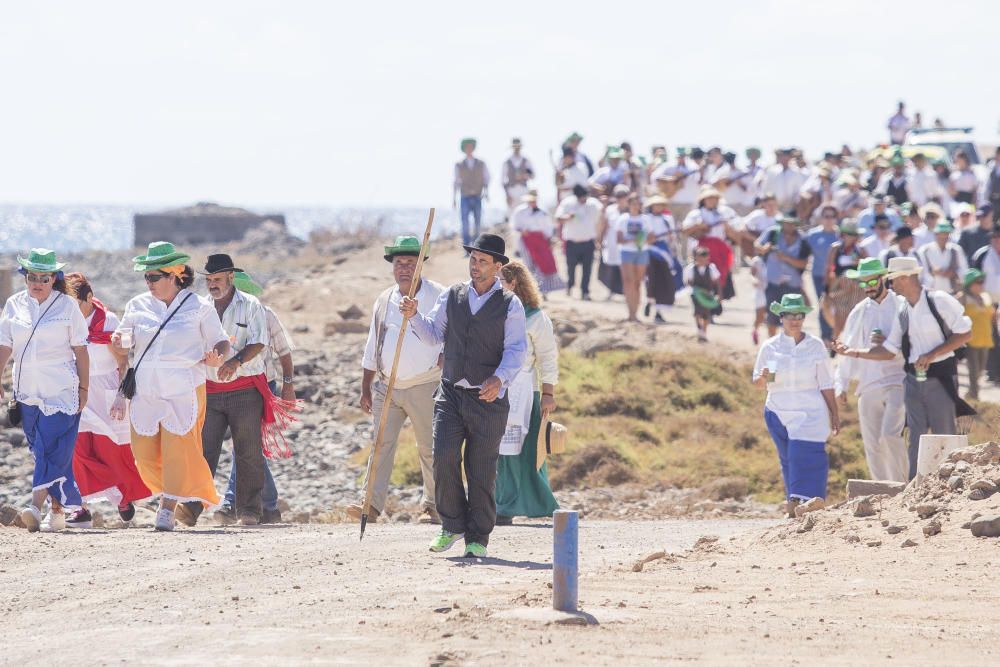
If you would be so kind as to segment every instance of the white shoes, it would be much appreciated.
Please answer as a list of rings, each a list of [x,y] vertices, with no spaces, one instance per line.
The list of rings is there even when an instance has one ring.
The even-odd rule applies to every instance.
[[[169,532],[174,530],[175,520],[174,511],[166,509],[159,509],[156,515],[154,527],[155,531],[162,531]]]
[[[66,521],[65,514],[61,512],[57,513],[50,511],[45,517],[40,526],[41,532],[51,533],[64,531],[66,527]]]
[[[38,532],[42,521],[41,511],[33,505],[29,505],[20,512],[20,518],[22,522],[26,527],[29,532]]]

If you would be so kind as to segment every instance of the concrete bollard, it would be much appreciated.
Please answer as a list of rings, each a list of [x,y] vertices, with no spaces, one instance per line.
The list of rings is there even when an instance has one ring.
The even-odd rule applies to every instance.
[[[578,605],[578,512],[569,510],[556,510],[553,515],[553,609],[565,612],[576,612]]]

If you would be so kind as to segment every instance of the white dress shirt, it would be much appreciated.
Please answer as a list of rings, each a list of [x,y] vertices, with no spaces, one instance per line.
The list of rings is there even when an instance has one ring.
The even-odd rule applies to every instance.
[[[527,338],[524,306],[517,297],[513,296],[510,301],[504,325],[504,348],[500,364],[493,373],[505,388],[521,370],[527,349]],[[411,326],[421,340],[429,344],[445,344],[448,323],[447,306],[450,290],[445,288],[429,313],[425,314],[418,312],[411,320]],[[478,294],[470,280],[468,284],[468,303],[471,314],[475,315],[495,292],[502,290],[501,280],[497,278],[493,286],[482,295]],[[455,382],[455,387],[478,388],[471,385],[466,377]],[[501,389],[500,396],[505,396],[505,389]]]
[[[621,266],[621,258],[620,249],[617,236],[617,221],[621,214],[618,207],[617,203],[611,203],[605,210],[603,214],[607,224],[601,248],[602,261],[607,265],[612,266]]]
[[[951,278],[933,275],[932,270],[946,270],[953,267],[958,274],[954,281],[959,285],[968,268],[968,264],[964,251],[956,243],[948,242],[943,250],[935,241],[920,248],[918,255],[924,270],[921,277],[923,285],[929,289],[942,290],[949,293],[954,292],[954,286]]]
[[[13,385],[19,402],[37,407],[47,416],[59,412],[72,415],[79,412],[79,382],[72,347],[81,347],[87,345],[88,332],[86,322],[75,299],[55,290],[40,304],[24,290],[15,294],[8,299],[0,316],[0,345],[11,348],[14,366]],[[36,322],[38,326],[32,338],[31,333]]]
[[[858,245],[860,249],[864,250],[867,257],[877,257],[891,246],[893,237],[891,233],[883,238],[874,234],[862,240]]]
[[[130,443],[130,430],[128,421],[111,419],[110,409],[116,397],[121,379],[118,370],[118,362],[111,352],[109,344],[96,344],[88,342],[89,368],[89,378],[87,404],[81,414],[79,432],[89,432],[107,437],[117,444],[126,445]],[[114,332],[119,324],[119,318],[112,311],[107,311],[103,331]],[[86,318],[88,329],[96,312]]]
[[[762,171],[758,176],[758,193],[774,193],[780,210],[785,211],[794,209],[799,200],[800,190],[806,179],[805,175],[801,173],[798,169],[790,164],[786,169],[779,164],[775,164]]]
[[[220,342],[229,340],[212,302],[182,288],[169,306],[146,292],[130,300],[126,306],[118,331],[125,327],[133,328],[135,363],[139,360],[145,350],[149,348],[136,373],[137,391],[129,406],[131,425],[138,434],[149,436],[156,435],[161,427],[177,435],[185,435],[194,427],[198,413],[197,390],[206,380],[205,354]],[[169,314],[177,311],[150,347],[153,336]]]
[[[704,223],[709,227],[707,236],[726,240],[726,224],[736,219],[735,213],[730,207],[719,204],[716,209],[710,209],[703,207],[692,209],[685,218],[682,224],[683,230],[687,230]]]
[[[550,215],[542,209],[537,207],[533,207],[528,203],[518,205],[511,214],[511,223],[515,231],[522,232],[541,232],[548,238],[552,238],[554,231],[554,224]]]
[[[266,356],[265,351],[270,342],[267,316],[263,306],[257,298],[234,288],[234,296],[222,315],[222,327],[228,336],[231,345],[230,358],[251,344],[262,344],[265,348],[251,359],[240,364],[235,375],[228,382],[232,382],[240,378],[264,374],[266,369]],[[209,380],[219,383],[218,368],[206,367]]]
[[[868,298],[857,304],[848,316],[841,338],[842,342],[851,348],[869,348],[873,329],[878,328],[886,338],[899,324],[899,311],[903,306],[903,299],[889,289],[881,303]],[[893,359],[888,361],[863,359],[852,357],[840,357],[836,372],[835,386],[838,395],[847,391],[850,382],[855,379],[859,382],[855,393],[859,396],[869,390],[894,385],[901,385],[905,376],[902,358],[898,355]]]
[[[590,197],[582,205],[575,195],[562,201],[557,208],[556,217],[573,216],[568,220],[562,223],[562,237],[564,241],[577,242],[592,241],[596,239],[598,221],[603,212],[603,206],[598,199]]]
[[[943,322],[953,334],[970,332],[972,326],[971,319],[964,314],[964,306],[949,294],[941,291],[930,292],[924,288],[915,307],[904,300],[903,305],[907,312],[908,320],[908,331],[911,347],[908,361],[913,364],[920,356],[929,352],[943,343],[945,338],[927,303],[928,293],[933,298],[936,309]],[[902,326],[894,326],[883,345],[887,350],[896,354],[901,354],[902,338]],[[953,357],[954,353],[950,352],[936,358],[934,363]]]
[[[280,357],[291,353],[294,349],[294,344],[289,334],[275,312],[270,307],[263,305],[267,319],[269,344],[264,351],[266,375],[268,382],[276,382],[280,385],[283,378],[283,371],[280,365]]]
[[[1000,255],[991,247],[985,251],[982,261],[982,265],[981,269],[985,276],[984,289],[988,292],[995,303],[1000,303]]]
[[[911,167],[907,174],[907,190],[911,202],[917,206],[922,206],[932,199],[941,199],[943,194],[937,174],[929,167],[924,167],[921,171]]]
[[[376,300],[362,363],[363,369],[371,371],[378,371],[378,332],[376,322],[380,305],[385,304],[385,310],[381,313],[386,329],[381,351],[381,367],[385,375],[381,380],[386,381],[391,370],[403,320],[399,307],[402,296],[398,286],[392,287],[387,300],[383,296]],[[440,343],[427,344],[418,337],[413,326],[408,326],[399,361],[396,387],[402,389],[440,378],[438,363],[442,348]],[[418,312],[425,315],[431,312],[445,288],[441,285],[428,279],[421,279],[421,285],[415,297],[418,302]]]
[[[770,229],[777,224],[776,216],[769,216],[762,207],[751,212],[741,220],[741,229],[753,234],[755,239],[766,230]]]
[[[671,198],[672,203],[680,205],[695,205],[702,184],[700,171],[696,164],[684,162],[686,164],[664,164],[657,168],[650,177],[654,184],[656,180],[666,178],[684,178],[678,189]]]
[[[769,367],[775,374],[775,381],[769,384],[765,407],[776,414],[787,430],[790,439],[825,443],[831,432],[829,409],[820,391],[835,388],[829,355],[823,340],[808,333],[797,345],[793,339],[782,332],[764,342],[759,351],[753,371],[753,379],[757,380]]]
[[[909,118],[899,111],[888,120],[888,128],[890,132],[890,137],[892,142],[898,144],[902,144],[905,139],[906,133],[912,126]]]

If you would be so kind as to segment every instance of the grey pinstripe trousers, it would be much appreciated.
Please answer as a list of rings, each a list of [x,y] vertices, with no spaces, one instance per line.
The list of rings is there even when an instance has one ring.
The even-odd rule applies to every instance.
[[[478,398],[478,389],[465,390],[442,381],[435,398],[433,429],[433,461],[436,507],[442,521],[442,528],[453,533],[464,533],[466,543],[477,542],[485,546],[495,525],[496,518],[495,485],[500,442],[506,428],[509,406],[507,395],[489,404]],[[467,493],[462,477],[463,459],[468,488]]]
[[[257,389],[249,388],[236,391],[208,394],[205,419],[202,434],[204,455],[214,476],[216,471],[227,427],[231,430],[233,439],[234,457],[239,473],[237,477],[234,509],[237,515],[250,514],[260,519],[261,515],[261,495],[265,478],[262,447],[261,421],[263,413],[263,398]]]

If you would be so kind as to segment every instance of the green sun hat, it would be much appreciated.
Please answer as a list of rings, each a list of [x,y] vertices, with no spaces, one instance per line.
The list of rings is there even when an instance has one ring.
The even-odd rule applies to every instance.
[[[695,287],[693,289],[692,295],[697,305],[708,310],[716,310],[720,305],[719,299],[711,292],[703,288]]]
[[[578,133],[574,131],[569,135],[563,143],[567,144],[573,141],[582,141],[583,137]]]
[[[905,160],[903,156],[898,153],[891,158],[889,163],[891,167],[901,166],[905,166]]]
[[[466,145],[471,143],[474,149],[477,145],[477,141],[475,138],[467,137],[461,140],[460,145],[460,150],[464,151]]]
[[[979,269],[971,268],[964,274],[963,281],[964,288],[968,288],[973,283],[985,279],[985,274]]]
[[[234,285],[241,292],[255,296],[259,296],[264,292],[263,287],[254,281],[248,273],[242,271],[234,272]]]
[[[863,280],[880,276],[886,274],[887,270],[878,258],[866,258],[859,262],[857,269],[850,269],[845,272],[844,276],[850,280]]]
[[[755,146],[752,146],[745,149],[745,155],[747,158],[751,158],[751,154],[756,154],[759,158],[762,154],[761,149]]]
[[[779,213],[779,214],[775,216],[775,221],[777,225],[786,224],[791,224],[796,226],[800,226],[806,224],[806,221],[801,220],[794,216],[788,216]]]
[[[609,159],[624,159],[624,152],[621,148],[612,146],[607,149],[606,157]]]
[[[856,221],[845,221],[837,227],[840,233],[852,236],[859,236],[865,233],[867,231],[864,227],[859,227]]]
[[[954,232],[954,228],[952,224],[947,221],[936,223],[933,231],[935,234],[944,233],[950,233]]]
[[[186,264],[190,259],[190,255],[177,251],[172,243],[163,241],[149,243],[146,255],[140,255],[133,258],[134,271],[139,272],[155,269]]]
[[[676,149],[676,155],[679,156],[687,156],[688,154],[688,150],[687,148],[682,146],[678,146]]]
[[[791,293],[783,295],[780,303],[776,302],[772,302],[769,309],[774,314],[779,316],[786,313],[798,313],[807,314],[814,309],[805,303],[804,297],[800,294]]]
[[[45,248],[34,248],[30,250],[27,258],[17,257],[17,261],[26,271],[38,273],[54,273],[59,271],[67,264],[58,262],[57,263],[55,251]]]
[[[384,246],[384,259],[391,263],[395,256],[411,256],[418,257],[420,252],[421,246],[420,240],[416,236],[410,235],[402,235],[397,237],[392,245]],[[430,255],[430,246],[429,243],[424,259],[428,259]]]

